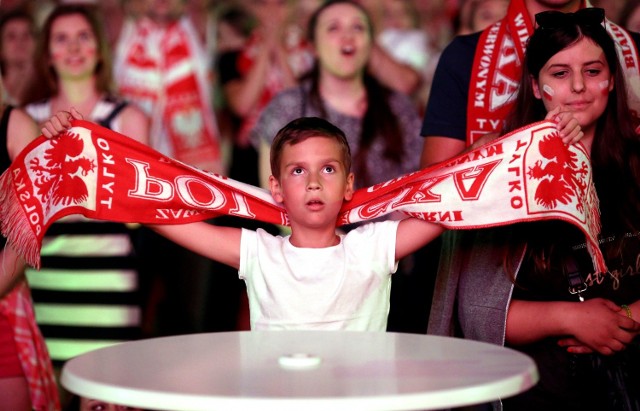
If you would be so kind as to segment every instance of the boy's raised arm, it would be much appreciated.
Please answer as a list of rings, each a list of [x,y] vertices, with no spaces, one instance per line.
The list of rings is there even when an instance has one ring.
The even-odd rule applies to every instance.
[[[445,231],[445,228],[437,224],[429,222],[413,217],[403,219],[399,224],[396,235],[395,259],[398,260],[416,251],[437,237]]]
[[[241,229],[229,227],[225,227],[217,226],[203,222],[195,222],[195,223],[172,225],[148,225],[151,229],[174,242],[194,252],[232,267],[238,269],[240,261],[240,249]]]

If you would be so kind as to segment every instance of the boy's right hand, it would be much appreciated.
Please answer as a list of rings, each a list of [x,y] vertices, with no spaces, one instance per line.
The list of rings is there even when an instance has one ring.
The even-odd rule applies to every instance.
[[[545,119],[555,121],[557,125],[557,129],[561,137],[564,144],[574,144],[581,140],[584,135],[577,120],[570,111],[563,111],[562,106],[558,106],[547,113]]]
[[[83,116],[79,111],[72,107],[69,111],[60,111],[52,116],[52,117],[43,124],[41,131],[44,136],[48,138],[53,138],[58,136],[70,128],[72,119],[77,119],[82,120]]]

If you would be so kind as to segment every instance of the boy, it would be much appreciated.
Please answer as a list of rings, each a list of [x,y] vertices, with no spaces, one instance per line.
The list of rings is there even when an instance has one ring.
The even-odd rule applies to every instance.
[[[352,198],[354,175],[350,172],[351,160],[350,150],[344,134],[340,129],[323,119],[312,117],[295,119],[279,131],[272,145],[270,187],[273,198],[287,210],[291,227],[291,235],[284,237],[271,235],[262,230],[257,231],[212,225],[202,222],[179,225],[152,225],[155,231],[190,250],[238,269],[240,278],[246,282],[250,308],[252,330],[275,329],[305,329],[386,331],[391,275],[397,269],[397,261],[415,251],[442,233],[444,229],[438,225],[414,218],[365,224],[347,234],[336,234],[336,223],[342,204]],[[62,131],[66,121],[54,119],[47,125]]]

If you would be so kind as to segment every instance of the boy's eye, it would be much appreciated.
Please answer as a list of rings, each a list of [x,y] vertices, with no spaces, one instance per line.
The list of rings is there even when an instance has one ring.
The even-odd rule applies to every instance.
[[[335,172],[335,168],[332,166],[328,165],[323,168],[323,172],[328,173],[333,173]]]
[[[298,167],[299,168],[293,168],[291,172],[291,174],[295,175],[299,175],[303,173],[303,169]]]

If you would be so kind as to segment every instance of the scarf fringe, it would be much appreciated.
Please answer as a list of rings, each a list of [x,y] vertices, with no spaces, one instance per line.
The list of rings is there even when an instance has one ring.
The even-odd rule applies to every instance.
[[[13,179],[11,173],[11,168],[0,175],[0,214],[1,218],[0,227],[3,236],[7,237],[8,243],[12,245],[16,252],[24,258],[27,264],[38,269],[40,268],[40,246],[38,240],[31,227],[27,216],[22,208],[20,203],[13,188]]]
[[[591,185],[586,195],[585,204],[589,206],[587,224],[589,232],[587,236],[587,249],[591,257],[594,268],[598,273],[603,273],[608,271],[606,265],[604,257],[599,247],[597,239],[601,229],[600,211],[599,200],[595,188]]]

